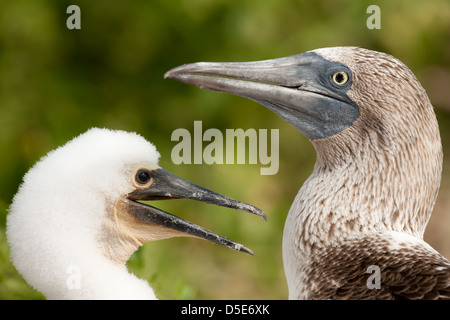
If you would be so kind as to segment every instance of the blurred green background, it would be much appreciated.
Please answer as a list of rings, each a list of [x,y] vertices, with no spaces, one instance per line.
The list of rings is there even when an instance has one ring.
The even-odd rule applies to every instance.
[[[86,1],[26,0],[2,0],[0,7],[0,299],[39,299],[43,296],[29,287],[10,263],[5,234],[5,223],[8,207],[25,173],[40,157],[91,127],[105,127],[138,132],[156,145],[162,156],[160,166],[176,174],[215,191],[255,205],[268,213],[268,223],[252,215],[184,200],[161,202],[158,206],[248,246],[255,252],[255,257],[238,253],[198,239],[177,238],[145,244],[128,261],[129,270],[150,282],[161,299],[287,299],[287,291],[281,258],[281,241],[285,218],[296,193],[313,168],[316,154],[308,141],[280,118],[250,100],[206,91],[163,78],[165,72],[180,64],[199,61],[248,61],[281,57],[322,47],[351,45],[391,53],[410,67],[427,90],[436,109],[446,155],[450,147],[450,0],[416,1],[411,0],[371,1],[179,0]],[[275,176],[261,176],[260,165],[173,165],[170,154],[176,143],[171,141],[171,133],[178,128],[185,128],[192,132],[194,120],[203,120],[203,129],[280,129],[280,169]],[[424,238],[450,259],[450,209],[449,158],[445,158],[443,183],[436,208]],[[72,3],[81,7],[81,30],[66,29],[67,8]],[[373,3],[381,7],[381,30],[368,30],[366,8]]]

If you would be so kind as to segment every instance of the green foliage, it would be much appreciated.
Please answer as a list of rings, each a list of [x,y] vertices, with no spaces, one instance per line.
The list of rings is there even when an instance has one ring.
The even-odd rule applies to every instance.
[[[244,244],[255,251],[254,257],[230,251],[207,242],[194,239],[173,239],[146,244],[128,262],[129,270],[150,282],[161,299],[286,299],[287,293],[281,258],[281,243],[284,221],[296,192],[312,170],[315,159],[314,150],[305,138],[271,112],[253,102],[237,97],[205,91],[163,78],[165,72],[180,64],[198,61],[246,61],[280,57],[326,46],[354,45],[390,53],[402,60],[423,80],[428,90],[442,81],[429,75],[430,66],[436,67],[449,79],[450,69],[450,2],[446,0],[420,1],[376,1],[322,0],[318,1],[194,0],[75,1],[81,8],[82,30],[67,30],[66,25],[68,3],[63,1],[5,0],[0,5],[0,299],[37,299],[43,297],[28,287],[9,261],[5,232],[6,210],[24,175],[31,165],[46,153],[93,126],[136,131],[154,143],[162,154],[161,165],[173,173],[221,193],[258,206],[268,214],[267,224],[251,215],[189,202],[161,203],[160,207]],[[280,170],[276,176],[259,176],[260,165],[173,165],[169,154],[176,143],[169,139],[176,128],[192,130],[194,120],[203,120],[203,128],[217,128],[224,132],[228,128],[280,128]],[[366,26],[366,7],[375,3],[381,7],[381,30],[369,30]],[[448,145],[448,126],[441,126],[444,145]],[[444,111],[439,113],[439,120],[447,125],[449,115]]]

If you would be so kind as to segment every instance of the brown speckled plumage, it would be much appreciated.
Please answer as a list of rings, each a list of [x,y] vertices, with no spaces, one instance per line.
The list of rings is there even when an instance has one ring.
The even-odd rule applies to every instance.
[[[308,267],[304,269],[305,282],[303,290],[304,296],[292,297],[293,298],[326,299],[450,299],[450,282],[449,275],[450,265],[448,261],[431,248],[418,242],[405,242],[401,248],[395,250],[390,247],[392,239],[385,234],[372,234],[358,238],[335,242],[325,247],[316,247],[308,262]],[[370,266],[379,266],[380,284],[379,288],[370,287],[372,272],[367,272]]]
[[[316,51],[327,59],[344,63],[353,70],[353,84],[348,94],[360,107],[360,117],[351,127],[336,135],[326,139],[313,141],[318,157],[313,173],[299,191],[287,219],[284,237],[284,260],[291,299],[421,299],[450,298],[450,263],[421,240],[433,208],[439,188],[442,166],[442,150],[437,121],[431,104],[424,90],[409,69],[392,56],[359,48],[331,48]],[[381,289],[369,289],[366,283],[369,276],[366,271],[371,264],[380,267],[381,279]],[[395,250],[390,250],[391,232],[412,235]]]
[[[411,71],[402,63],[391,55],[354,47],[321,48],[307,53],[276,59],[244,63],[196,63],[178,67],[168,72],[165,76],[210,90],[231,93],[255,100],[276,113],[312,141],[317,153],[317,160],[313,172],[300,189],[288,214],[283,237],[283,260],[291,299],[423,299],[450,298],[450,263],[423,241],[423,233],[432,212],[440,184],[443,154],[436,116],[425,91]],[[371,289],[367,284],[369,266],[376,266],[380,273],[380,288]]]

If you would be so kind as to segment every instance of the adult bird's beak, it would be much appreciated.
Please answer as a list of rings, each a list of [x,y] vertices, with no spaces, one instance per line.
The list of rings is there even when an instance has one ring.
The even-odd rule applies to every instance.
[[[160,230],[158,239],[166,238],[176,236],[191,236],[205,239],[231,249],[251,254],[254,254],[251,250],[239,244],[192,223],[162,210],[137,201],[144,201],[174,199],[185,198],[235,209],[252,213],[262,217],[266,220],[265,214],[257,208],[251,205],[232,199],[209,190],[176,176],[161,168],[158,168],[147,172],[149,175],[149,181],[143,187],[138,187],[132,192],[128,194],[124,203],[126,210],[133,218],[133,220],[141,224],[158,228]]]
[[[275,59],[251,62],[211,63],[203,62],[184,65],[174,68],[165,74],[165,78],[170,78],[205,89],[233,94],[251,99],[265,106],[279,115],[311,140],[329,137],[352,125],[359,116],[359,110],[356,104],[346,95],[351,85],[351,71],[347,66],[329,61],[313,52],[306,53]],[[344,72],[343,76],[347,77],[345,83],[332,83],[333,76],[339,72]]]

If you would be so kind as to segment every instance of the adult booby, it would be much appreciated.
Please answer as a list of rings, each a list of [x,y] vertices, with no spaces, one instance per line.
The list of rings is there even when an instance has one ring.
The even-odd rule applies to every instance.
[[[308,138],[316,148],[317,158],[313,172],[300,189],[288,214],[283,237],[283,258],[290,299],[425,299],[450,298],[450,263],[423,240],[423,234],[434,205],[440,184],[442,165],[442,149],[437,121],[431,104],[423,88],[410,70],[397,59],[387,54],[354,47],[336,47],[320,49],[279,59],[240,63],[194,63],[172,69],[164,76],[207,89],[234,94],[252,99],[275,112]]]
[[[25,176],[22,184],[14,198],[7,219],[7,237],[10,247],[13,264],[29,284],[50,299],[156,299],[154,292],[147,282],[129,273],[124,264],[135,250],[145,242],[180,236],[202,238],[234,250],[252,254],[249,249],[192,223],[139,201],[186,198],[245,211],[264,217],[264,213],[252,206],[215,193],[176,176],[158,166],[159,154],[154,146],[138,134],[94,128],[88,131],[42,158]]]

